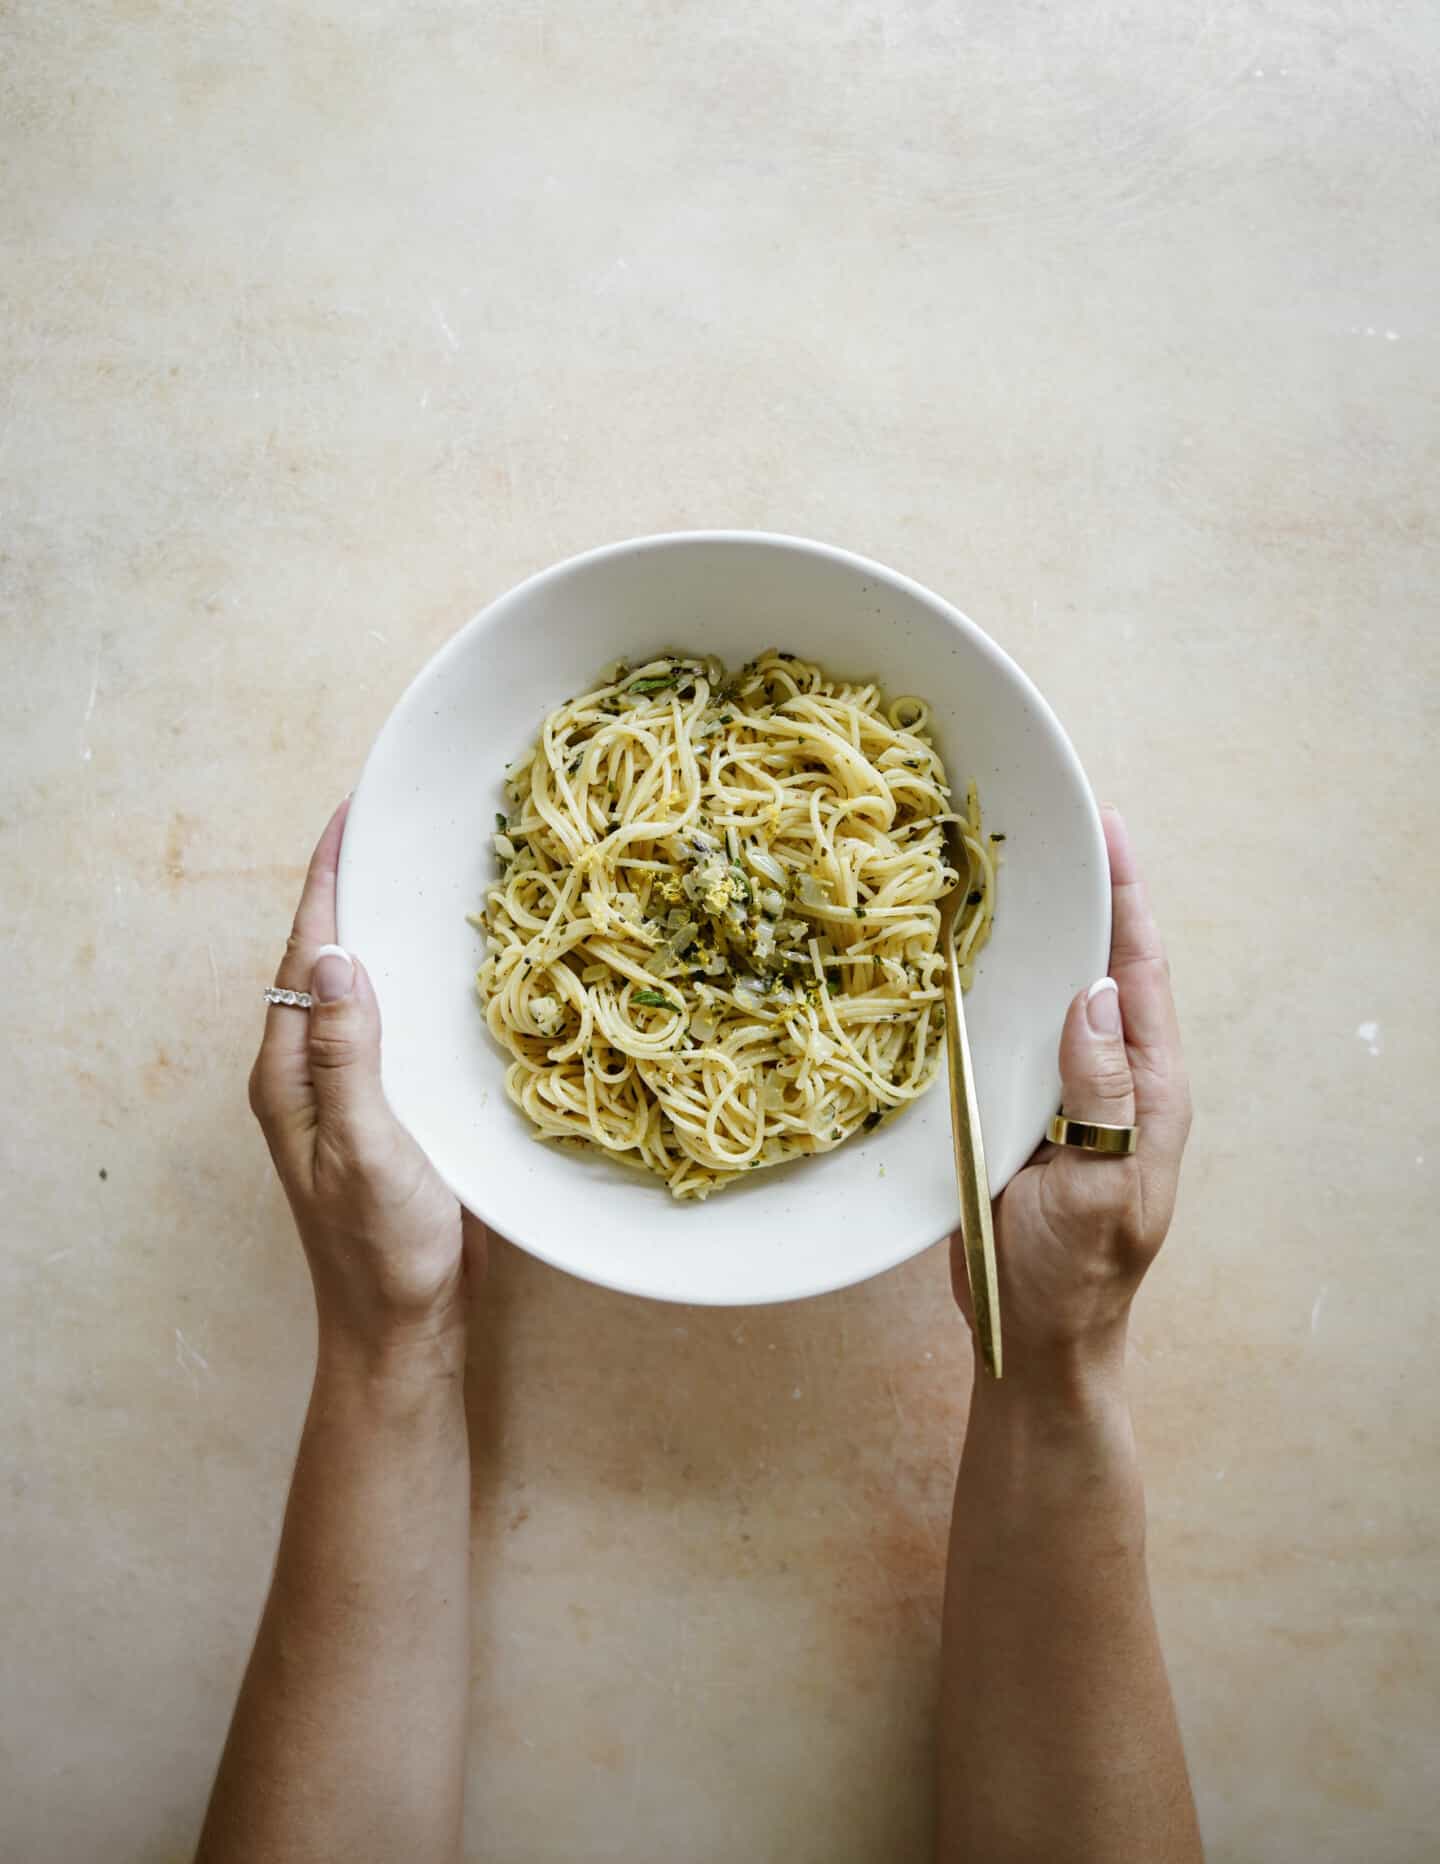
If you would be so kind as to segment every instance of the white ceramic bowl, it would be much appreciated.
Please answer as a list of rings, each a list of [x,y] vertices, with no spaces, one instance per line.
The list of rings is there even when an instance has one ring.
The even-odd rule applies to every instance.
[[[818,1294],[885,1271],[942,1238],[958,1223],[945,1082],[886,1126],[821,1158],[754,1175],[701,1203],[674,1203],[660,1181],[537,1143],[503,1090],[504,1057],[489,1037],[472,987],[482,942],[467,920],[493,876],[491,837],[505,764],[528,747],[543,716],[619,656],[635,662],[664,647],[715,654],[734,667],[772,644],[842,674],[875,674],[889,694],[920,693],[932,703],[938,745],[954,784],[978,781],[986,829],[1005,833],[995,928],[966,1001],[992,1188],[998,1191],[1032,1151],[1058,1101],[1056,1043],[1069,998],[1108,965],[1109,897],[1102,829],[1085,775],[1059,723],[1031,682],[982,631],[941,598],[883,566],[818,543],[764,533],[702,532],[648,537],[595,550],[540,573],[491,604],[434,656],[401,699],[373,746],[352,804],[339,873],[339,937],[371,968],[384,1013],[384,1078],[392,1105],[464,1203],[505,1236],[548,1262],[603,1285],[658,1298],[714,1304],[762,1303]]]

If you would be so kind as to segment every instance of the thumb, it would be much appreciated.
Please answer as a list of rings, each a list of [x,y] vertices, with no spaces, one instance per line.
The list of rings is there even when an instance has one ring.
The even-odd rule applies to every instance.
[[[1062,1034],[1059,1053],[1063,1112],[1071,1119],[1114,1125],[1132,1125],[1135,1117],[1134,1083],[1124,1040],[1122,1013],[1117,985],[1111,977],[1103,977],[1072,1001]]]
[[[380,1080],[380,1021],[378,1004],[367,973],[346,951],[336,945],[325,945],[317,952],[310,979],[311,1006],[308,1034],[308,1060],[320,1125],[337,1128],[363,1122],[385,1105]]]

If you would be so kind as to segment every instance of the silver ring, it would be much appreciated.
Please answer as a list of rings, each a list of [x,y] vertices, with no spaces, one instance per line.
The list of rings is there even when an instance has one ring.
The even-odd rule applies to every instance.
[[[313,999],[310,992],[285,989],[272,986],[264,988],[264,997],[269,1004],[288,1007],[293,1007],[308,1011],[312,1008]]]

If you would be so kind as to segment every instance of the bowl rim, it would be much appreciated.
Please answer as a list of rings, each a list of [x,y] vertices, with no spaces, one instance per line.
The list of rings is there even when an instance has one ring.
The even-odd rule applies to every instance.
[[[581,550],[533,572],[486,602],[426,659],[396,699],[372,741],[351,794],[361,806],[367,776],[384,741],[414,701],[477,634],[485,632],[515,603],[583,568],[613,558],[697,545],[763,546],[840,565],[896,589],[931,607],[1018,688],[1048,731],[1060,761],[1089,805],[1088,824],[1099,874],[1106,874],[1105,846],[1098,802],[1078,753],[1053,707],[1021,665],[977,623],[939,592],[887,564],[841,546],[787,532],[733,528],[707,528],[645,533]],[[579,1267],[529,1240],[505,1239],[548,1266],[610,1291],[676,1305],[715,1307],[772,1306],[837,1292],[887,1273],[950,1238],[949,1230],[917,1243],[908,1241],[838,1279],[800,1285],[782,1294],[661,1293],[618,1275]],[[431,1158],[433,1168],[465,1209],[500,1236],[507,1235],[455,1181],[440,1162]],[[337,934],[344,943],[344,901],[353,840],[343,838],[337,875]],[[1097,888],[1102,896],[1107,950],[1111,931],[1108,879]]]

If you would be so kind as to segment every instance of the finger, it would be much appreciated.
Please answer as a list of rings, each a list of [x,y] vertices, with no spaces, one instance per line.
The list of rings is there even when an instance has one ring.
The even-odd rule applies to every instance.
[[[1135,1076],[1137,1098],[1142,1117],[1166,1113],[1183,1072],[1178,1024],[1164,948],[1149,905],[1148,894],[1119,811],[1105,809],[1103,819],[1112,879],[1112,930],[1110,972],[1118,986],[1126,1039]]]
[[[1134,1080],[1127,1052],[1120,1000],[1114,979],[1102,978],[1072,1001],[1062,1033],[1059,1053],[1063,1111],[1071,1119],[1123,1126],[1135,1124]]]
[[[318,949],[335,938],[335,897],[338,860],[349,803],[348,797],[334,812],[312,854],[289,939],[275,976],[277,987],[294,990],[306,990]],[[292,1101],[303,1091],[307,1041],[306,1012],[290,1006],[270,1005],[255,1074],[281,1098]]]
[[[263,1037],[250,1078],[251,1107],[274,1139],[271,1122],[278,1126],[314,1115],[309,1079],[307,1011],[291,1006],[273,1005],[267,1011]],[[306,990],[317,950],[335,937],[335,891],[338,857],[348,810],[348,798],[335,810],[312,854],[287,946],[277,971],[275,982],[280,988]]]
[[[320,1132],[351,1140],[390,1122],[380,1076],[381,1025],[378,1002],[365,969],[340,947],[328,943],[318,952],[309,983],[313,1004],[307,1023],[309,1072]]]
[[[305,989],[317,949],[334,941],[336,932],[336,884],[339,858],[349,806],[348,796],[334,811],[312,853],[287,945],[278,967],[275,983],[282,988]]]

